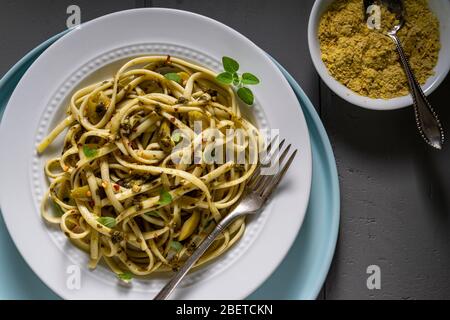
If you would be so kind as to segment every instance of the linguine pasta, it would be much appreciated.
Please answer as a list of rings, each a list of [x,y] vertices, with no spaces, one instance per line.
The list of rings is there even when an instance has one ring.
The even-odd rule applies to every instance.
[[[126,274],[147,275],[156,271],[168,271],[177,269],[238,201],[243,193],[246,182],[256,168],[261,137],[257,129],[241,115],[233,89],[216,81],[216,73],[181,59],[165,56],[146,56],[132,59],[120,68],[112,79],[90,85],[75,92],[71,98],[66,116],[37,147],[38,153],[43,153],[56,137],[65,131],[64,145],[60,156],[48,160],[44,171],[51,183],[42,201],[41,210],[42,216],[47,222],[58,225],[71,242],[90,255],[89,267],[94,269],[102,259],[118,276]],[[241,237],[245,229],[245,218],[239,218],[214,243],[196,264],[202,264],[222,254]]]

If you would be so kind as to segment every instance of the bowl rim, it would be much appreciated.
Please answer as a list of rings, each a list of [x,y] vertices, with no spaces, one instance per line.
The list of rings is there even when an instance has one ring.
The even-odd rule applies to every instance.
[[[413,102],[411,95],[387,99],[378,99],[362,96],[353,91],[338,81],[329,73],[327,68],[321,58],[320,52],[320,47],[317,35],[317,29],[324,3],[336,0],[315,0],[309,17],[308,26],[308,45],[312,61],[317,72],[322,80],[333,92],[343,99],[352,104],[366,109],[382,111],[399,109],[411,106]],[[438,59],[438,63],[435,67],[435,74],[434,78],[430,83],[430,78],[422,88],[426,96],[430,94],[443,82],[450,70],[450,58],[439,71],[436,68],[439,63],[439,60],[444,58],[441,47]],[[444,1],[442,5],[447,6],[448,13],[450,11],[450,3]],[[442,39],[442,27],[440,38]]]

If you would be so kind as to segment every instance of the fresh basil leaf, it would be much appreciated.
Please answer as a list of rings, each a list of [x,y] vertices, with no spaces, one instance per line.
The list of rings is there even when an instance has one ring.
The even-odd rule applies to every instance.
[[[130,272],[124,272],[126,273],[118,274],[117,277],[121,280],[122,280],[126,282],[130,282],[133,278],[133,274]]]
[[[116,219],[112,217],[100,217],[96,219],[98,220],[97,221],[103,225],[109,228],[113,228],[116,224]]]
[[[177,252],[179,252],[183,247],[183,246],[180,242],[172,240],[170,243],[170,247]]]
[[[160,198],[158,203],[163,206],[168,204],[172,202],[172,198],[171,194],[167,191],[163,189],[161,189],[160,194]]]
[[[259,83],[260,81],[256,76],[250,73],[243,73],[242,76],[242,83],[246,85],[255,85]]]
[[[239,69],[239,63],[233,59],[229,57],[224,56],[222,59],[223,66],[225,71],[232,73],[237,72]]]
[[[231,84],[233,80],[233,77],[231,73],[227,72],[223,72],[216,76],[216,80],[224,84]]]
[[[243,102],[247,104],[248,105],[252,105],[254,102],[254,96],[251,90],[245,87],[242,87],[238,89],[237,94]]]
[[[91,158],[96,156],[98,151],[96,150],[98,149],[91,148],[87,145],[84,145],[83,147],[83,151],[84,155],[88,158]]]
[[[178,83],[181,83],[181,77],[176,73],[167,73],[165,74],[164,75],[164,76],[166,79],[174,81]]]
[[[148,215],[146,216],[159,217],[160,217],[159,213],[156,211],[152,211],[144,214]]]

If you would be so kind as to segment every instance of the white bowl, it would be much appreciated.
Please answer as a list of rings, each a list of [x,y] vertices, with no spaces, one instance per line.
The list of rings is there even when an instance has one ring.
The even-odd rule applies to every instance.
[[[329,88],[342,98],[355,105],[365,108],[375,110],[392,110],[401,108],[412,105],[413,101],[410,95],[391,99],[375,99],[362,96],[354,92],[336,80],[329,74],[327,69],[321,58],[320,47],[317,34],[320,18],[329,5],[336,0],[316,0],[312,9],[309,20],[308,29],[308,43],[311,56],[315,67],[320,76]],[[427,96],[434,91],[442,82],[450,70],[450,2],[445,0],[430,0],[429,3],[430,8],[438,18],[440,23],[440,35],[441,47],[438,62],[435,68],[435,75],[429,78],[422,88]]]

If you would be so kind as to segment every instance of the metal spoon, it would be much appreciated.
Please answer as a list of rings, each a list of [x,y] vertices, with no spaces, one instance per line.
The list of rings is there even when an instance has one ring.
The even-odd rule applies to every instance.
[[[368,10],[371,5],[384,5],[391,13],[395,14],[399,23],[392,28],[387,34],[392,39],[395,44],[407,77],[414,104],[415,117],[417,126],[422,137],[430,146],[440,150],[444,142],[444,132],[437,115],[428,101],[410,66],[400,42],[397,33],[405,23],[405,14],[404,5],[402,0],[363,0],[364,6],[364,13],[366,21],[369,18],[370,10]]]

